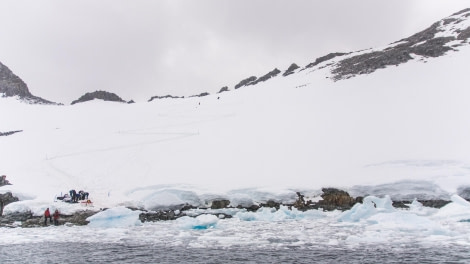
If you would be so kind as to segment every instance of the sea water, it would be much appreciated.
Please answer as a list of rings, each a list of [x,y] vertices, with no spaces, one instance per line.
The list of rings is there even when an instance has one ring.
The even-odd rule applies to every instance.
[[[72,243],[49,242],[43,243],[4,245],[0,248],[0,257],[1,263],[130,263],[469,263],[470,255],[468,247],[455,245],[450,247],[433,246],[429,247],[417,246],[413,244],[391,245],[368,245],[352,248],[343,248],[335,246],[326,246],[312,245],[308,247],[273,247],[264,249],[238,246],[230,247],[199,248],[183,246],[179,247],[147,244],[119,243],[82,243],[78,242]]]

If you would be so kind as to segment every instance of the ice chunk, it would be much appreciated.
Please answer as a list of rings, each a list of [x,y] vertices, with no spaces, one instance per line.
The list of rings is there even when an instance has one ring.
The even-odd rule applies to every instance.
[[[373,196],[368,196],[364,198],[364,199],[362,204],[356,204],[349,210],[341,214],[338,220],[344,222],[357,222],[362,219],[366,219],[380,212],[392,212],[396,210],[392,207],[392,202],[389,196],[385,196],[384,198],[381,198]]]
[[[457,222],[470,219],[470,203],[458,195],[454,195],[450,198],[452,202],[441,208],[433,217],[441,220],[448,221]]]
[[[281,206],[279,210],[277,210],[274,208],[261,208],[255,212],[239,212],[234,216],[241,220],[246,221],[282,221],[308,218],[309,219],[314,219],[324,217],[324,213],[320,211],[316,210],[311,210],[304,212],[300,211],[295,208],[290,209],[286,206]]]
[[[124,227],[128,227],[137,226],[142,224],[139,218],[140,211],[133,211],[127,208],[120,206],[103,211],[92,216],[86,219],[91,222],[87,225],[93,227],[107,228]]]
[[[207,215],[201,215],[194,218],[192,217],[186,216],[179,218],[176,220],[180,227],[184,229],[194,229],[198,230],[203,229],[214,228],[217,224],[219,220],[217,216],[213,215]]]

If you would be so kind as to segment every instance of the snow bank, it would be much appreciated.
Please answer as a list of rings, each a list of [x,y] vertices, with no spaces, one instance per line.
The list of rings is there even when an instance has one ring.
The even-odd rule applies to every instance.
[[[86,219],[91,222],[87,225],[91,227],[105,228],[128,227],[137,226],[142,224],[139,218],[140,211],[133,211],[127,208],[120,206],[122,207],[117,207],[106,210],[96,214]]]

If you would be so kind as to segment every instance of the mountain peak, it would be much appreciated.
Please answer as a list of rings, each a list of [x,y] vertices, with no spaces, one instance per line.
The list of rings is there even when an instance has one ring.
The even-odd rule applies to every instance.
[[[0,62],[0,94],[3,94],[4,97],[13,97],[17,96],[24,101],[31,103],[44,104],[55,104],[55,103],[33,95],[30,92],[25,82],[11,71],[9,68]]]

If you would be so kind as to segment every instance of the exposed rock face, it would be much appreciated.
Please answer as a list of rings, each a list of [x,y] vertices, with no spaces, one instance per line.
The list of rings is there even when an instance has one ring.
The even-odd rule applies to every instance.
[[[255,85],[259,83],[259,82],[263,82],[269,80],[269,79],[274,77],[278,75],[281,71],[279,69],[275,68],[275,69],[266,74],[259,78],[247,85]]]
[[[89,101],[96,99],[100,99],[105,101],[109,101],[120,102],[124,103],[126,102],[117,95],[116,94],[104,91],[96,91],[91,93],[87,93],[71,103],[72,105],[78,103]]]
[[[19,200],[17,197],[13,196],[11,192],[6,192],[8,193],[0,194],[0,216],[4,215],[3,214],[3,208],[7,205],[11,203],[19,201]]]
[[[460,44],[453,45],[462,45],[470,36],[470,27],[463,29],[455,29],[455,26],[466,19],[470,14],[470,9],[466,9],[457,13],[450,17],[435,23],[428,28],[414,35],[391,44],[389,48],[381,51],[373,51],[367,52],[341,60],[332,71],[334,81],[350,78],[362,74],[368,74],[373,72],[378,69],[401,64],[413,59],[412,54],[428,57],[438,57],[453,49],[449,44],[451,41],[460,40]],[[455,34],[458,34],[456,38]]]
[[[197,95],[193,95],[189,97],[202,97],[210,95],[209,93],[205,92],[201,93]]]
[[[212,201],[211,208],[212,209],[222,209],[228,207],[230,205],[230,201],[225,199],[221,199],[223,200],[216,200]]]
[[[11,185],[11,183],[6,179],[6,175],[2,175],[1,177],[0,175],[0,187],[6,185]],[[0,196],[0,200],[2,196],[2,195],[1,193]]]
[[[31,94],[25,82],[11,71],[9,68],[0,62],[0,94],[3,94],[3,96],[10,97],[18,96],[21,99],[30,103],[45,104],[56,104],[49,101]]]
[[[458,189],[458,195],[467,200],[468,201],[470,201],[470,186],[468,187],[462,187]]]
[[[184,98],[184,96],[181,97],[177,96],[167,95],[165,96],[154,96],[149,99],[148,102],[150,102],[156,99],[163,99],[168,98],[175,99]]]
[[[349,53],[343,53],[338,52],[334,53],[330,53],[324,56],[318,58],[313,62],[309,64],[305,67],[305,69],[313,67],[321,63],[332,59],[338,56],[340,56],[348,54]]]
[[[255,81],[256,81],[257,77],[253,76],[250,77],[245,79],[241,81],[236,85],[235,86],[234,88],[237,89],[241,87],[249,85]]]
[[[7,136],[17,133],[22,132],[22,130],[16,130],[16,131],[0,132],[0,136]]]
[[[225,86],[221,88],[218,93],[220,93],[224,92],[229,91],[228,87],[226,86]]]
[[[296,64],[294,63],[293,62],[283,74],[284,77],[292,74],[299,68],[301,68]]]
[[[159,211],[153,212],[149,212],[141,213],[139,216],[139,220],[142,222],[153,222],[160,221],[173,220],[177,219],[177,216],[173,210],[161,210]]]
[[[322,188],[323,193],[320,197],[324,198],[317,203],[318,207],[328,211],[337,210],[349,210],[356,203],[356,199],[352,197],[346,192],[338,189],[332,188]]]
[[[20,222],[20,227],[28,228],[33,227],[39,227],[44,226],[44,220],[43,216],[35,216],[30,212],[17,212],[9,214],[0,217],[0,226],[12,226],[16,222]],[[70,225],[86,225],[90,222],[85,219],[97,213],[96,211],[85,210],[87,211],[79,211],[72,215],[67,215],[59,214],[59,225],[69,224]]]

